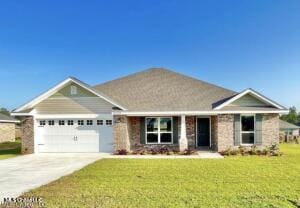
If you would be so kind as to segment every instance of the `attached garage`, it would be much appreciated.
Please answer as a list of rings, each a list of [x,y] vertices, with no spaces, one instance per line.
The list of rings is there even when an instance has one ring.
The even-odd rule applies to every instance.
[[[88,85],[74,78],[70,77],[28,103],[14,111],[15,115],[22,118],[25,135],[22,141],[22,152],[27,153],[95,153],[99,152],[104,153],[113,153],[114,148],[113,129],[114,123],[112,113],[113,110],[124,110],[124,108],[105,96],[95,90]]]
[[[47,152],[70,153],[75,152],[81,153],[100,152],[111,153],[113,150],[112,120],[113,119],[97,119],[81,118],[79,119],[37,119],[36,136],[37,146],[38,152],[43,153]]]

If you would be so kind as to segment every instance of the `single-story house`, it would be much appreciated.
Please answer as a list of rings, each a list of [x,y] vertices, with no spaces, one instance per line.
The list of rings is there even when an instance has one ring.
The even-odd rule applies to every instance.
[[[31,153],[48,152],[112,152],[122,149],[132,151],[138,148],[164,145],[174,149],[183,150],[190,148],[208,147],[216,151],[223,151],[230,148],[255,145],[259,147],[266,147],[279,142],[279,115],[288,112],[286,108],[252,89],[246,89],[241,92],[237,92],[162,68],[152,68],[147,70],[101,84],[95,86],[91,86],[73,77],[68,78],[34,99],[13,111],[13,115],[22,117],[23,132],[22,145],[23,152]]]
[[[280,118],[279,123],[279,125],[280,131],[284,133],[285,135],[298,136],[300,135],[300,127],[290,123],[282,120]]]
[[[16,135],[15,133],[16,123],[20,123],[18,122],[20,121],[10,116],[6,115],[0,113],[0,143],[5,142],[11,142],[15,141]]]

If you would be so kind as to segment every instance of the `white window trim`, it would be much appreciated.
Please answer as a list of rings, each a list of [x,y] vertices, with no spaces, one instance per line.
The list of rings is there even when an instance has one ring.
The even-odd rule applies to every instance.
[[[241,128],[240,134],[241,146],[251,146],[255,145],[256,137],[255,133],[256,125],[256,118],[255,114],[241,114],[240,117],[240,130]],[[242,131],[242,117],[245,116],[253,116],[254,118],[254,130],[252,131]],[[254,142],[252,143],[243,143],[243,141],[242,137],[243,133],[253,133],[254,135]]]
[[[173,144],[173,117],[165,116],[167,117],[145,117],[145,143],[148,144]],[[158,128],[157,132],[148,132],[147,129],[147,119],[149,118],[156,118],[158,121]],[[163,132],[160,131],[160,119],[163,118],[170,118],[171,120],[171,131]],[[158,134],[158,141],[157,143],[153,142],[148,142],[147,138],[147,134],[151,134],[149,133]],[[170,133],[171,135],[171,142],[161,142],[161,133]]]

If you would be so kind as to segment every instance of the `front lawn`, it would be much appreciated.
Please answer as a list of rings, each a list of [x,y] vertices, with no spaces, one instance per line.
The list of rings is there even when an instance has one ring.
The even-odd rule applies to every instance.
[[[300,145],[280,145],[284,155],[280,157],[250,156],[234,156],[219,160],[208,159],[204,160],[194,159],[124,159],[106,159],[100,160],[73,174],[62,178],[56,181],[25,194],[25,196],[42,196],[47,207],[163,207],[295,207],[300,206]]]
[[[9,158],[14,157],[21,154],[21,140],[17,138],[15,142],[6,142],[0,143],[0,160]]]

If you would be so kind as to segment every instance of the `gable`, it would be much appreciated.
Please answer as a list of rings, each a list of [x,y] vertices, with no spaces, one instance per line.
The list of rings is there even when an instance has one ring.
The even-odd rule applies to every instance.
[[[217,105],[214,109],[215,110],[219,110],[224,108],[225,107],[229,108],[246,107],[262,107],[267,108],[265,107],[270,107],[286,111],[286,108],[282,106],[268,98],[257,92],[252,89],[249,88],[239,93],[222,103]]]
[[[265,102],[262,101],[249,94],[247,94],[242,97],[236,100],[227,106],[231,106],[248,107],[269,107],[270,105]]]
[[[64,87],[51,96],[50,97],[50,98],[61,97],[97,97],[96,95],[91,92],[87,90],[75,83],[69,83]],[[77,91],[77,93],[75,94],[71,94],[71,87],[76,87]]]
[[[70,77],[55,86],[39,96],[29,102],[18,108],[13,111],[14,116],[15,115],[20,115],[29,114],[32,112],[27,113],[23,113],[36,107],[37,105],[46,100],[57,99],[55,100],[60,99],[62,100],[67,98],[69,99],[73,99],[72,102],[75,103],[79,104],[79,101],[75,101],[75,98],[81,99],[84,98],[92,98],[100,100],[111,106],[119,108],[123,110],[127,110],[126,109],[118,104],[107,97],[98,92],[93,89],[88,85],[82,82],[77,79]],[[74,94],[71,93],[71,89],[72,87],[76,87],[76,93]],[[56,106],[56,108],[63,107],[64,105],[65,104],[60,104]]]

